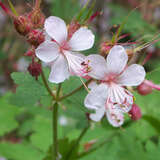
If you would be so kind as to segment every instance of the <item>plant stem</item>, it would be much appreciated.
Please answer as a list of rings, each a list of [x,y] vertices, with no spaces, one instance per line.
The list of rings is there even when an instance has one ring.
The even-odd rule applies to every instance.
[[[66,98],[72,95],[77,92],[85,86],[83,84],[71,92],[59,98],[58,101],[61,101]],[[86,85],[89,84],[92,80],[93,79],[89,80],[85,83]]]
[[[56,160],[58,156],[58,135],[57,137],[58,133],[58,129],[57,125],[58,119],[58,103],[56,102],[53,106],[53,160]]]
[[[58,104],[59,103],[55,102],[53,106],[53,160],[57,160],[58,156]],[[57,90],[56,96],[56,100],[58,99],[61,87],[61,84],[59,84]]]
[[[77,158],[79,159],[93,152],[102,147],[107,143],[112,141],[113,137],[114,137],[120,133],[117,132],[115,133],[114,133],[108,138],[102,142],[98,144],[94,147],[93,147],[89,150],[87,152],[83,152],[79,154]]]
[[[73,151],[75,150],[73,149],[77,149],[76,148],[79,144],[81,140],[85,134],[88,130],[90,126],[90,124],[88,121],[88,125],[84,128],[79,136],[76,141],[71,148],[66,157],[66,160],[69,160],[70,156],[71,156]]]
[[[43,69],[41,73],[41,74],[43,82],[48,92],[53,98],[55,101],[56,97],[53,93],[48,84],[44,74]]]

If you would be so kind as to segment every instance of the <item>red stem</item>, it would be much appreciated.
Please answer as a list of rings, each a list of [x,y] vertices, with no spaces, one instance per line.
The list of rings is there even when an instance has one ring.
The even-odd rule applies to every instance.
[[[12,14],[8,8],[1,2],[0,1],[0,6],[3,10],[4,12],[10,16],[12,16]]]

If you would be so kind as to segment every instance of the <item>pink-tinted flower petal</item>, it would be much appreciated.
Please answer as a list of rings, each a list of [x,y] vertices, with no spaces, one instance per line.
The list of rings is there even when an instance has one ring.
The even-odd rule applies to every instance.
[[[92,89],[98,86],[97,82],[96,81],[92,81],[88,84],[88,88],[91,89]]]
[[[81,27],[80,29],[75,32],[69,42],[69,44],[71,48],[72,51],[81,51],[89,49],[93,46],[95,37],[91,31],[91,30],[88,29],[84,27]]]
[[[118,45],[117,45],[113,47],[110,51],[107,57],[107,72],[109,73],[120,74],[124,69],[126,65],[128,60],[128,56],[125,50],[122,46]]]
[[[95,113],[90,114],[90,119],[92,119],[92,120],[97,122],[101,120],[105,113],[105,108],[103,107],[101,108],[100,108],[96,110],[95,109]]]
[[[69,73],[67,60],[65,59],[63,55],[60,55],[53,63],[51,68],[51,72],[49,77],[49,81],[53,83],[60,83],[64,81],[65,79],[69,78],[70,74]]]
[[[84,103],[87,108],[91,109],[95,109],[104,108],[105,106],[106,101],[107,97],[107,93],[108,87],[106,84],[101,84],[96,87],[94,87],[86,97]]]
[[[83,70],[83,66],[81,64],[84,62],[85,56],[81,54],[71,52],[67,51],[65,51],[64,54],[68,62],[69,70],[72,75],[83,76],[84,74]]]
[[[119,104],[119,106],[122,112],[129,112],[132,106],[133,102],[133,95],[127,90],[122,87],[118,86],[119,85],[115,85],[111,87],[110,86],[108,93],[109,91],[109,99],[112,104]]]
[[[45,20],[45,22],[44,26],[45,30],[50,37],[51,37],[59,43],[60,43],[66,40],[67,38],[67,28],[65,22],[61,19],[57,17],[53,16],[51,16]]]
[[[137,64],[134,64],[130,66],[119,76],[117,83],[120,85],[129,86],[137,86],[141,84],[144,80],[146,74],[144,68],[141,66]]]
[[[88,75],[92,77],[93,78],[100,80],[103,80],[105,77],[107,73],[106,70],[107,72],[107,67],[106,62],[104,58],[102,56],[98,55],[94,54],[96,55],[89,55],[85,60],[86,64],[87,62],[89,67],[88,70],[89,70]]]
[[[38,46],[38,47],[35,52],[37,57],[44,62],[47,63],[54,61],[59,55],[60,54],[59,52],[59,48],[57,44],[51,41],[46,41],[42,43]]]
[[[122,111],[116,108],[118,108],[117,105],[114,109],[110,108],[107,110],[106,115],[107,118],[110,124],[115,127],[119,127],[124,123],[124,119],[123,112],[120,112]]]

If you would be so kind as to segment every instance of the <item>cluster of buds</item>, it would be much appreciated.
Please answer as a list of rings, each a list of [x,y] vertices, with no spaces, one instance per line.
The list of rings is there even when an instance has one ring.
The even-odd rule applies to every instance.
[[[12,14],[12,11],[14,10],[10,11],[2,2],[0,2],[0,6],[5,12],[7,14],[13,19],[13,23],[16,30],[20,35],[25,37],[26,41],[31,45],[31,49],[30,49],[23,55],[32,57],[32,61],[28,68],[29,73],[34,77],[37,79],[41,72],[41,65],[33,59],[35,59],[35,49],[44,41],[45,37],[43,32],[42,29],[44,25],[45,17],[40,8],[41,0],[36,0],[33,9],[28,13],[26,13],[22,15],[18,15],[15,10]],[[13,9],[13,7],[11,8]]]
[[[40,9],[40,5],[41,1],[40,0],[36,0],[35,6],[33,8],[31,12],[20,15],[12,13],[7,7],[6,8],[2,2],[0,2],[1,9],[2,8],[5,12],[5,13],[9,15],[13,20],[13,23],[16,30],[20,35],[27,37],[27,39],[31,45],[35,45],[33,46],[37,47],[37,43],[42,43],[44,39],[44,35],[42,33],[40,29],[43,28],[44,23],[45,19],[45,17]],[[36,44],[35,41],[38,41]]]

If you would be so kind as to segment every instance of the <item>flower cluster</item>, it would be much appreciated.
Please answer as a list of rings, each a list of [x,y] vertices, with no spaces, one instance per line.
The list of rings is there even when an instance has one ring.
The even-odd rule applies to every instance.
[[[36,50],[36,56],[41,60],[46,63],[48,63],[51,67],[51,72],[49,78],[49,82],[59,83],[63,82],[66,79],[71,75],[84,76],[84,72],[83,65],[81,65],[84,61],[85,60],[85,56],[77,52],[89,49],[93,46],[94,42],[94,36],[92,32],[88,29],[85,27],[81,27],[73,33],[74,34],[70,37],[68,33],[67,27],[64,21],[61,19],[57,17],[52,16],[48,18],[47,18],[45,22],[44,27],[46,34],[46,39]]]
[[[90,118],[95,121],[99,121],[105,115],[110,123],[114,126],[118,127],[122,125],[124,121],[124,113],[128,113],[132,108],[134,102],[134,98],[131,92],[126,89],[127,86],[137,86],[141,84],[144,80],[145,76],[145,71],[143,67],[139,65],[133,64],[127,67],[128,56],[125,50],[122,46],[118,45],[113,46],[110,50],[108,55],[106,59],[100,55],[94,54],[87,56],[87,57],[77,52],[89,49],[93,46],[94,42],[94,36],[91,30],[86,27],[80,26],[76,29],[72,35],[68,34],[69,30],[63,20],[57,17],[51,16],[45,20],[44,26],[45,34],[45,41],[39,45],[36,51],[36,55],[39,59],[48,64],[51,68],[51,72],[49,77],[49,81],[56,83],[61,83],[71,75],[75,75],[81,77],[87,76],[93,79],[92,84],[90,87],[91,91],[89,93],[86,97],[84,103],[87,108],[95,110],[96,113],[90,114]]]
[[[31,12],[21,15],[14,15],[0,2],[1,8],[9,15],[13,18],[15,28],[19,34],[25,37],[27,42],[31,45],[31,49],[24,55],[32,57],[32,62],[28,68],[29,73],[37,79],[42,71],[41,65],[37,59],[38,58],[49,66],[50,66],[51,70],[49,77],[49,81],[53,83],[61,83],[71,76],[76,76],[93,80],[89,86],[90,90],[84,101],[85,106],[89,109],[95,110],[96,111],[88,116],[95,121],[100,121],[105,114],[111,125],[118,127],[122,125],[124,121],[124,113],[128,113],[133,120],[138,120],[141,116],[141,112],[138,106],[134,102],[134,95],[126,88],[132,86],[138,86],[137,89],[140,94],[145,95],[152,92],[152,89],[156,89],[160,90],[160,87],[145,79],[145,69],[140,65],[136,64],[128,65],[128,59],[133,55],[133,51],[125,50],[118,42],[119,39],[126,37],[126,35],[121,36],[115,44],[108,41],[101,44],[101,54],[93,54],[86,56],[78,52],[87,50],[93,47],[95,38],[94,34],[88,27],[81,24],[76,20],[74,20],[67,26],[65,22],[59,17],[51,16],[46,19],[40,9],[41,0],[36,0],[35,5]],[[89,18],[85,24],[89,24],[100,13],[98,11]]]

